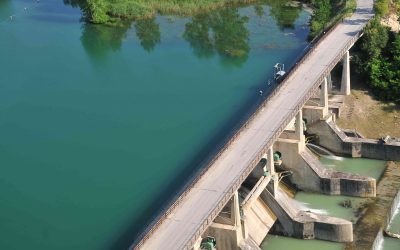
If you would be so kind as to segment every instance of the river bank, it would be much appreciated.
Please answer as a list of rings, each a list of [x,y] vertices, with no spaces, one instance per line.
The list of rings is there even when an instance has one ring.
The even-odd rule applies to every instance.
[[[380,181],[377,187],[377,194],[375,198],[369,198],[369,207],[363,212],[364,214],[356,224],[354,228],[354,241],[346,245],[345,250],[366,249],[370,249],[376,236],[381,229],[384,228],[392,201],[400,188],[400,168],[393,162],[389,162],[383,176]]]
[[[337,119],[337,125],[343,129],[354,129],[361,134],[368,138],[381,138],[388,135],[392,137],[400,137],[400,106],[392,102],[383,102],[376,99],[373,95],[371,90],[367,86],[365,82],[356,74],[352,74],[352,86],[351,95],[345,97],[344,104],[341,111],[341,117]]]
[[[88,0],[87,2],[81,1],[77,1],[79,6],[84,10],[85,17],[92,23],[109,23],[121,19],[132,19],[136,20],[141,19],[145,19],[153,17],[158,13],[164,15],[178,15],[182,16],[198,14],[202,12],[214,10],[228,6],[233,6],[243,4],[248,4],[258,2],[258,0],[216,0],[212,1],[208,0],[189,0],[185,1],[163,0],[164,1],[156,0],[126,0],[115,2],[116,1],[93,0]]]
[[[366,84],[364,79],[355,73],[352,73],[352,86],[351,95],[345,96],[340,118],[336,120],[338,126],[344,129],[354,129],[359,133],[368,138],[381,138],[388,135],[392,137],[400,137],[400,106],[392,102],[385,102],[377,100],[374,96],[371,90]],[[387,167],[377,186],[377,197],[369,199],[366,205],[361,218],[354,227],[354,242],[346,245],[345,249],[347,250],[371,248],[372,243],[380,229],[384,227],[386,222],[391,203],[394,197],[400,188],[400,162],[388,162]]]

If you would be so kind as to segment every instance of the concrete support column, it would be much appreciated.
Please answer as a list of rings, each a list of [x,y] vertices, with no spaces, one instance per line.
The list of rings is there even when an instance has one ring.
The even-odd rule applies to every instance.
[[[299,150],[302,150],[304,145],[305,145],[305,141],[304,130],[303,121],[302,110],[299,110],[298,114],[296,115],[295,126],[295,138],[300,141],[300,145]]]
[[[341,94],[345,95],[349,95],[351,94],[350,83],[350,63],[349,58],[350,60],[349,51],[347,51],[344,56],[343,59],[343,69],[342,73],[341,90]]]
[[[239,199],[238,195],[238,191],[236,191],[233,196],[232,200],[231,211],[231,219],[235,226],[236,230],[235,229],[236,233],[237,242],[240,242],[242,239],[243,234],[242,233],[241,221],[240,210]]]
[[[270,174],[273,175],[275,174],[274,160],[273,155],[273,149],[274,148],[270,147],[267,152],[267,168]]]
[[[331,93],[333,88],[332,79],[331,73],[329,73],[326,78],[327,80],[328,93]]]
[[[320,101],[320,105],[324,108],[323,111],[323,117],[325,117],[328,113],[329,106],[328,103],[328,81],[327,77],[325,77],[323,83],[321,84]]]
[[[249,228],[247,216],[248,214],[248,210],[244,208],[243,209],[243,215],[242,219],[243,221],[243,225],[242,230],[243,238],[246,239],[249,237]]]
[[[270,147],[267,152],[267,163],[268,171],[269,171],[271,175],[270,186],[272,183],[272,193],[275,197],[275,190],[277,190],[278,186],[278,175],[275,171],[273,151],[273,149],[274,148]]]

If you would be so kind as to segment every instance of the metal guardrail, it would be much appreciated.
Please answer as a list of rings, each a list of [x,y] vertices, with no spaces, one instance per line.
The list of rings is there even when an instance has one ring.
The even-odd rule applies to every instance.
[[[201,235],[208,227],[216,217],[237,189],[258,163],[262,157],[277,139],[286,127],[317,89],[326,76],[328,75],[337,63],[341,60],[343,56],[361,36],[361,30],[348,42],[335,58],[322,73],[308,92],[295,107],[293,111],[286,116],[278,129],[274,133],[271,139],[265,144],[261,150],[254,154],[253,159],[247,166],[237,180],[226,188],[223,196],[211,213],[204,218],[195,233],[187,242],[184,249],[190,250]],[[319,44],[323,41],[325,37],[336,29],[340,23],[337,23],[328,30],[322,37],[318,39],[316,43],[311,45],[308,50],[288,73],[284,77],[280,84],[275,87],[275,88],[242,126],[234,134],[231,138],[214,157],[201,171],[191,183],[185,187],[185,191],[175,200],[165,213],[158,217],[157,221],[146,228],[151,228],[142,233],[143,236],[139,242],[129,248],[136,250],[140,249],[143,245],[154,233],[180,203],[185,199],[187,195],[210,168],[236,139],[265,107],[269,104],[270,100],[275,97],[280,90],[288,81],[302,63],[309,58]]]

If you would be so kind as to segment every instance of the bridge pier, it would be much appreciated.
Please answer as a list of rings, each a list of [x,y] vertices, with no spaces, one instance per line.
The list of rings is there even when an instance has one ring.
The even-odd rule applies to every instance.
[[[275,195],[275,191],[277,190],[278,186],[278,176],[275,171],[273,151],[273,149],[274,148],[270,147],[267,152],[266,156],[267,160],[267,165],[266,163],[269,172],[271,176],[271,181],[270,179],[269,185],[271,189],[272,195]]]
[[[331,73],[329,73],[326,77],[327,81],[328,93],[331,93],[333,88],[332,77]]]
[[[295,140],[297,140],[301,143],[299,143],[300,149],[304,148],[305,144],[304,128],[303,119],[303,113],[301,109],[297,114],[295,118]]]
[[[235,228],[236,238],[237,244],[238,246],[240,242],[243,238],[243,235],[242,228],[240,211],[239,200],[238,191],[236,191],[233,196],[232,200],[231,211],[231,218],[234,224]]]
[[[328,79],[329,78],[325,77],[323,83],[321,84],[320,97],[320,106],[323,107],[322,113],[322,117],[324,117],[327,115],[328,115],[329,106],[328,101]]]
[[[203,237],[211,236],[216,239],[218,249],[238,249],[239,244],[243,239],[243,231],[240,212],[239,199],[238,190],[233,195],[229,203],[226,205],[229,210],[230,218],[223,217],[223,219],[215,220],[206,231],[203,235]],[[196,249],[197,245],[195,245],[193,249]]]
[[[347,51],[344,56],[342,60],[343,64],[342,76],[341,87],[341,94],[345,95],[349,95],[351,94],[350,83],[350,58],[349,51]]]

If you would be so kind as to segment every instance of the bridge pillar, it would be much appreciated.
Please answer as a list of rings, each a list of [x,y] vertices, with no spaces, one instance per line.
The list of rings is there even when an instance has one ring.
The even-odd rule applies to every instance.
[[[278,176],[275,171],[274,160],[273,153],[273,149],[274,148],[270,147],[267,152],[267,166],[268,170],[271,175],[271,182],[270,180],[272,191],[272,193],[275,197],[275,190],[277,190],[278,186]]]
[[[321,85],[320,100],[320,104],[323,108],[322,114],[323,112],[323,117],[325,117],[328,113],[329,106],[328,103],[328,80],[326,76],[324,79],[324,80]]]
[[[240,212],[240,208],[239,201],[238,191],[236,191],[233,196],[232,200],[231,211],[231,219],[234,224],[236,230],[236,236],[237,242],[239,242],[243,239],[242,228]]]
[[[331,73],[329,73],[326,78],[327,80],[328,93],[331,93],[333,88],[332,80],[332,76]]]
[[[341,94],[345,95],[349,95],[351,94],[350,83],[350,63],[349,58],[350,60],[349,51],[347,51],[344,56],[343,59],[342,82],[341,80]]]
[[[303,123],[303,119],[302,110],[300,109],[296,116],[295,125],[295,138],[300,141],[300,148],[298,149],[302,150],[304,148],[305,144],[304,128]]]

